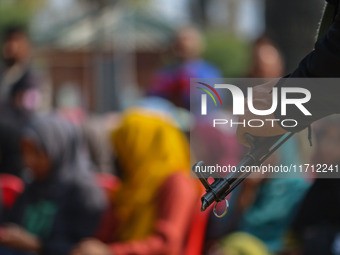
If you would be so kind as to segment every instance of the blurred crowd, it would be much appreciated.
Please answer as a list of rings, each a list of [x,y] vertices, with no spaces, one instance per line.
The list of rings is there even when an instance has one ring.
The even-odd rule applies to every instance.
[[[32,66],[32,46],[25,30],[20,27],[8,27],[3,37],[2,60],[0,67],[0,183],[1,201],[0,254],[93,255],[153,255],[170,254],[249,255],[284,254],[292,255],[313,254],[340,254],[340,182],[336,179],[318,179],[314,176],[307,180],[302,178],[254,178],[247,180],[229,197],[231,206],[229,213],[222,219],[216,218],[211,211],[200,213],[200,197],[204,191],[197,179],[190,177],[190,168],[194,160],[189,158],[192,152],[198,160],[204,153],[214,153],[216,162],[238,164],[246,149],[238,144],[235,134],[212,128],[203,121],[195,120],[196,129],[204,131],[203,143],[216,145],[216,151],[204,151],[203,147],[191,152],[188,140],[192,118],[188,111],[190,107],[190,77],[201,78],[221,78],[219,68],[201,58],[205,43],[198,29],[186,27],[179,30],[173,44],[173,61],[155,73],[152,83],[138,102],[123,111],[99,115],[70,113],[51,106],[51,94],[48,83]],[[319,123],[315,128],[315,153],[309,156],[303,155],[302,143],[298,137],[288,142],[267,161],[272,164],[300,164],[306,158],[312,163],[338,164],[340,157],[340,121],[332,118]],[[263,36],[254,42],[248,77],[259,78],[283,77],[283,59],[277,47],[267,38]]]

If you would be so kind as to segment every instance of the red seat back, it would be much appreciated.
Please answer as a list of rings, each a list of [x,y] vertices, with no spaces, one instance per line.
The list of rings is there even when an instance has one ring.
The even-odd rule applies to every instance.
[[[19,178],[13,175],[7,174],[0,174],[0,185],[2,196],[2,204],[5,209],[11,209],[14,204],[17,198],[24,190],[24,185],[23,181]]]

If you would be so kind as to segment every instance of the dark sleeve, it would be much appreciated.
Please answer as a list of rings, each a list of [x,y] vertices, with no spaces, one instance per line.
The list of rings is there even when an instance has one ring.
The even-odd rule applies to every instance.
[[[293,78],[331,78],[340,77],[340,15],[338,11],[333,23],[325,35],[318,40],[315,45],[315,49],[302,60],[298,68],[288,77]],[[327,116],[335,113],[339,113],[340,105],[339,94],[340,96],[340,83],[336,84],[334,80],[329,79],[327,82],[313,79],[309,79],[308,81],[304,82],[298,86],[308,89],[311,93],[311,99],[305,106],[312,114],[312,116],[305,116],[294,108],[287,108],[287,116],[281,116],[281,110],[279,106],[274,115],[279,119],[295,119],[299,121],[299,125],[297,127],[289,129],[288,131],[300,131],[313,122]],[[294,82],[279,82],[278,87],[291,87],[295,86]],[[299,95],[294,96],[299,97]]]
[[[0,150],[1,154],[0,163],[0,173],[5,173],[14,175],[20,177],[24,168],[22,161],[20,146],[20,138],[21,140],[20,130],[15,126],[3,120],[0,120]]]
[[[21,226],[22,224],[23,213],[29,202],[29,197],[30,187],[28,186],[23,193],[19,195],[15,202],[13,206],[10,210],[4,210],[2,215],[1,222],[2,223],[13,223]]]
[[[69,254],[70,250],[79,242],[84,238],[93,237],[98,225],[100,217],[105,206],[94,206],[88,203],[87,202],[82,191],[78,188],[73,188],[69,193],[68,200],[64,207],[56,217],[51,235],[47,240],[43,240],[43,250],[42,254],[51,255]]]

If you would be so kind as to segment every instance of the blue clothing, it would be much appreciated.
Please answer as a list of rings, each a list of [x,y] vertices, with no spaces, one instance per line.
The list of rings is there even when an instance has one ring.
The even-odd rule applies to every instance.
[[[197,59],[182,63],[178,64],[161,69],[155,76],[153,84],[149,90],[148,89],[147,95],[152,96],[156,96],[164,98],[170,101],[176,105],[183,108],[190,109],[190,78],[221,78],[221,73],[217,68],[211,64],[201,59]]]
[[[254,204],[244,214],[240,224],[239,230],[247,232],[261,239],[267,246],[270,251],[275,252],[282,251],[284,236],[293,219],[296,210],[306,191],[309,186],[303,179],[271,179],[262,184],[258,193]]]
[[[279,175],[275,175],[275,178],[269,179],[262,183],[259,190],[254,203],[244,214],[240,222],[239,230],[247,232],[261,239],[267,246],[271,252],[277,252],[282,251],[284,244],[284,237],[292,221],[300,203],[310,186],[311,185],[301,178],[289,178],[285,172],[284,174],[285,178],[279,178]],[[278,151],[279,163],[283,165],[295,164],[299,164],[299,153],[296,139],[293,137],[284,144]],[[295,172],[291,177],[297,177]]]

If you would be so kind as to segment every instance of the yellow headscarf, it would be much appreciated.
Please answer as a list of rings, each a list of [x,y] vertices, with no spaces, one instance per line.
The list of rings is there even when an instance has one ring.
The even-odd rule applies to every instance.
[[[117,232],[117,236],[120,241],[134,240],[143,238],[152,233],[156,214],[156,201],[159,188],[168,177],[176,172],[181,172],[189,176],[190,162],[190,158],[189,145],[185,136],[171,121],[163,118],[153,113],[135,109],[126,112],[121,125],[112,135],[112,140],[118,161],[122,171],[122,187],[116,194],[114,200],[117,207],[118,220],[120,225]]]

